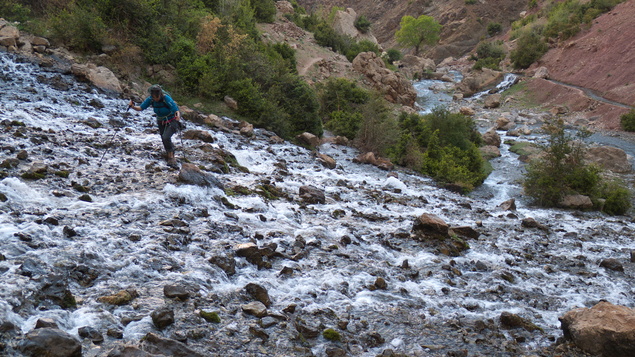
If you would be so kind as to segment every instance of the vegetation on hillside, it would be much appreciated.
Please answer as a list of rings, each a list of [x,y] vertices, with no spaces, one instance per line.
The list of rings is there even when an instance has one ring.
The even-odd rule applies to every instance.
[[[589,164],[585,161],[586,146],[582,140],[590,134],[581,130],[572,135],[566,131],[562,120],[557,120],[546,124],[544,129],[550,134],[547,144],[542,147],[544,153],[528,165],[524,183],[525,194],[534,199],[536,204],[546,207],[559,207],[565,196],[578,194],[590,197],[594,204],[594,208],[601,210],[611,215],[624,214],[631,206],[631,194],[627,187],[604,176],[601,169],[597,165]]]
[[[439,40],[442,26],[433,17],[422,15],[417,18],[406,15],[400,20],[400,29],[395,34],[395,38],[399,44],[405,47],[414,47],[414,54],[417,55],[423,45],[435,45]]]
[[[563,1],[549,0],[543,3],[541,10],[512,23],[512,38],[518,38],[518,43],[516,49],[510,53],[512,64],[517,68],[526,68],[541,57],[548,49],[548,44],[558,40],[565,40],[574,36],[583,28],[590,25],[593,19],[604,13],[609,11],[616,5],[626,0],[592,0],[588,1],[578,0],[567,0]]]

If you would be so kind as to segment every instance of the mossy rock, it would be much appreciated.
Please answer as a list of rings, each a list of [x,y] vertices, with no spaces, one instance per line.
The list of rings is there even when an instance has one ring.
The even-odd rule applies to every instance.
[[[32,180],[38,180],[42,179],[46,177],[46,174],[42,173],[32,172],[26,172],[21,175],[21,176],[23,179]]]
[[[0,202],[4,202],[8,201],[8,200],[7,196],[3,193],[0,192]]]
[[[56,171],[55,174],[56,176],[64,178],[68,178],[70,174],[70,172],[65,170],[59,170],[61,171]]]
[[[222,321],[221,320],[217,312],[209,312],[202,310],[201,310],[199,314],[200,316],[208,322],[215,323],[219,323]]]
[[[325,339],[332,341],[340,341],[341,339],[341,334],[333,329],[331,328],[324,330],[322,334]]]
[[[530,155],[538,153],[541,149],[534,144],[529,142],[511,142],[510,145],[511,145],[509,150],[512,152],[521,156],[530,156]]]

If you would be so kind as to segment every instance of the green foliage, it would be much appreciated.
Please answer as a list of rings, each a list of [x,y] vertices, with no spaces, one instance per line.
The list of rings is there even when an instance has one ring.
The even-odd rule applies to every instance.
[[[355,138],[360,127],[363,118],[361,112],[352,112],[339,110],[329,113],[329,118],[325,125],[327,129],[328,129],[336,135],[344,136],[350,139]]]
[[[357,29],[358,30],[363,33],[367,33],[369,31],[372,24],[371,23],[364,15],[359,15],[355,20],[354,25]]]
[[[548,46],[541,36],[535,31],[529,31],[523,33],[518,40],[517,48],[510,53],[510,58],[513,65],[516,68],[524,69],[529,67],[533,63],[542,57],[548,50]]]
[[[346,51],[346,57],[351,63],[359,53],[366,52],[373,52],[380,56],[381,52],[377,44],[368,40],[362,40],[362,41],[355,43],[351,45],[348,51]]]
[[[477,0],[465,0],[465,4],[468,5],[475,5],[477,2]]]
[[[209,312],[202,310],[201,309],[199,315],[208,322],[216,323],[220,323],[222,321],[221,320],[217,312],[211,311],[213,312]]]
[[[437,108],[432,113],[422,116],[415,114],[402,114],[399,119],[401,135],[390,151],[392,158],[402,165],[410,167],[422,173],[429,175],[443,183],[457,185],[466,192],[481,184],[486,177],[485,163],[478,148],[482,140],[471,118],[457,113],[450,113],[447,109]]]
[[[363,89],[358,87],[355,83],[343,78],[332,78],[318,85],[318,92],[320,103],[320,114],[327,128],[337,135],[345,136],[350,139],[355,138],[362,122],[361,107],[370,100],[370,93]]]
[[[292,73],[297,73],[297,68],[296,51],[289,45],[285,42],[281,42],[272,45],[272,47],[276,52],[280,54],[281,58],[288,63],[287,66]]]
[[[50,24],[52,33],[52,38],[61,42],[68,47],[74,50],[87,52],[88,51],[100,51],[104,41],[106,34],[107,27],[104,23],[99,13],[91,8],[75,7],[68,10],[64,10],[52,18]]]
[[[614,182],[605,182],[602,176],[601,171],[596,165],[588,164],[584,161],[586,147],[582,140],[590,134],[586,132],[578,132],[574,135],[566,133],[562,119],[548,124],[544,127],[550,135],[547,144],[543,148],[543,155],[531,162],[527,169],[524,184],[525,193],[541,206],[552,207],[558,206],[564,196],[572,194],[580,194],[588,196],[594,201],[600,198],[605,199],[604,211],[610,214],[622,214],[630,208],[630,193],[628,189]]]
[[[402,52],[396,49],[389,49],[387,52],[387,59],[389,64],[393,64],[396,61],[398,61],[402,59],[403,57]]]
[[[483,67],[488,68],[495,70],[500,70],[499,64],[505,57],[505,53],[502,45],[497,44],[492,42],[481,42],[477,48],[476,55],[477,53],[477,61],[473,67],[475,69],[479,70],[483,68]]]
[[[620,122],[622,127],[624,131],[634,132],[635,130],[635,109],[631,109],[628,113],[624,114],[620,117]]]
[[[489,23],[487,26],[487,32],[489,36],[494,36],[502,32],[502,25],[499,23]]]
[[[610,215],[624,215],[632,206],[631,202],[632,194],[628,187],[622,183],[615,181],[610,181],[603,184],[600,190],[600,197],[604,198],[605,200],[602,210]]]
[[[566,39],[570,38],[579,32],[582,24],[588,24],[595,18],[601,14],[609,11],[616,5],[624,0],[594,0],[586,2],[582,2],[579,0],[566,0],[566,1],[555,3],[549,9],[547,16],[548,21],[546,26],[544,35],[548,38],[555,38]]]
[[[415,47],[415,54],[417,56],[422,45],[434,45],[440,40],[440,32],[442,27],[433,17],[422,15],[415,19],[414,17],[406,15],[400,20],[400,29],[395,34],[396,39],[399,44],[406,47]]]
[[[275,5],[274,0],[251,0],[251,3],[254,8],[254,12],[255,18],[258,22],[271,23],[275,21],[275,17],[277,9]]]
[[[9,21],[26,22],[30,17],[31,13],[31,9],[27,6],[16,2],[12,0],[0,0],[0,13],[5,19]]]

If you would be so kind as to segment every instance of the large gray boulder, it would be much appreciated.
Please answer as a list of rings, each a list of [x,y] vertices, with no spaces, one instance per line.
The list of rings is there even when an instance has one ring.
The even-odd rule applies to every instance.
[[[71,335],[61,330],[53,328],[39,328],[28,333],[20,345],[20,351],[26,356],[70,357],[82,357],[82,347],[79,341]]]
[[[97,66],[94,64],[91,63],[87,64],[73,64],[71,67],[71,72],[80,80],[87,81],[99,88],[108,91],[112,91],[118,93],[122,93],[122,87],[119,81],[113,72],[108,68],[101,66]]]

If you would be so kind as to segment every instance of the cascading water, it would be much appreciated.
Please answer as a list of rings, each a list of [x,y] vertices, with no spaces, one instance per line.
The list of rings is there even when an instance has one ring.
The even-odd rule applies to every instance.
[[[161,144],[148,112],[125,116],[126,101],[99,93],[67,76],[0,54],[2,72],[0,97],[1,161],[12,159],[24,149],[29,155],[4,169],[0,191],[7,199],[0,202],[0,321],[15,324],[20,331],[9,336],[3,353],[17,355],[22,335],[32,330],[39,319],[52,318],[59,328],[79,338],[79,328],[90,325],[106,337],[100,345],[83,338],[83,356],[104,356],[117,345],[137,343],[150,332],[183,343],[203,356],[253,356],[325,355],[335,347],[353,356],[375,356],[386,349],[417,356],[447,356],[449,352],[467,349],[472,354],[509,356],[546,347],[560,335],[558,317],[566,311],[605,299],[617,304],[632,305],[632,266],[624,274],[598,267],[598,260],[611,257],[622,259],[633,248],[634,223],[590,213],[519,208],[516,212],[502,212],[495,207],[506,197],[495,195],[490,200],[475,200],[436,188],[432,181],[400,169],[396,178],[377,168],[352,162],[356,150],[331,144],[323,144],[319,151],[337,160],[336,169],[323,168],[309,150],[286,143],[272,144],[266,131],[257,130],[254,139],[190,123],[188,128],[211,132],[217,141],[211,145],[188,139],[177,147],[177,156],[183,155],[200,167],[211,166],[210,148],[222,148],[232,153],[243,168],[216,176],[229,187],[246,187],[255,192],[267,182],[288,196],[277,201],[257,194],[229,195],[217,188],[179,184],[160,158]],[[435,214],[453,226],[472,226],[482,234],[476,239],[467,239],[471,248],[456,258],[440,254],[410,236],[414,220],[423,213]],[[267,317],[260,319],[242,312],[242,306],[251,300],[243,290],[251,282],[265,287],[271,299]],[[275,250],[269,269],[235,255],[237,244],[252,243]],[[496,320],[504,311],[519,314],[543,328],[544,332],[499,330]],[[303,184],[323,189],[327,198],[325,204],[307,204],[297,194]],[[165,305],[175,311],[175,323],[161,330],[155,326],[150,313]],[[139,296],[126,305],[107,305],[99,299],[125,289],[135,289]],[[58,281],[77,299],[77,307],[64,307],[49,289]],[[165,298],[163,288],[171,283],[186,286],[192,294],[184,301]],[[34,163],[48,164],[49,172],[41,181],[20,178]],[[529,215],[549,226],[549,231],[521,227],[520,219]],[[210,262],[211,257],[231,258],[236,264],[234,275]],[[219,312],[221,323],[209,323],[199,317],[199,310]],[[328,327],[342,334],[342,342],[329,341],[319,334]],[[88,187],[92,202],[79,200],[78,187]],[[507,184],[507,175],[497,174],[497,184]],[[113,130],[123,123],[111,143]],[[102,167],[97,164],[107,148]],[[67,171],[68,177],[49,173]]]

